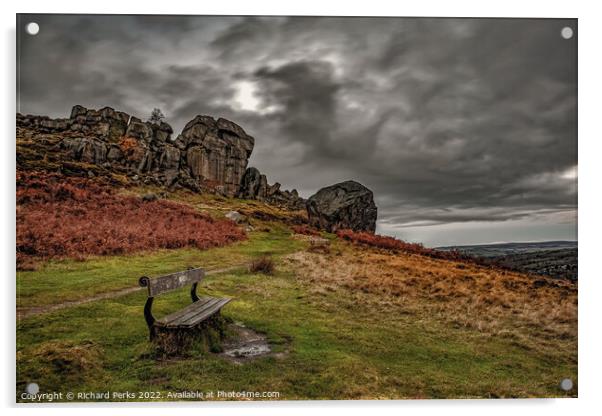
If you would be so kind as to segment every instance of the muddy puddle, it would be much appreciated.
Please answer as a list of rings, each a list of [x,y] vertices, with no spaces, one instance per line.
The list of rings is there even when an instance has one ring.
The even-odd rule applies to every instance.
[[[237,363],[241,363],[272,354],[272,351],[265,335],[254,331],[243,324],[238,322],[230,325],[229,330],[234,335],[225,339],[222,345],[223,350],[219,355],[223,356]]]

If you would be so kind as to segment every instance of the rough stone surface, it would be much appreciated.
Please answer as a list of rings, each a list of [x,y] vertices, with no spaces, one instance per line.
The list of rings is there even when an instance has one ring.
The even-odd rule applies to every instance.
[[[266,194],[267,184],[267,180],[265,176],[261,174],[257,168],[253,167],[249,167],[246,171],[242,179],[239,193],[239,197],[245,199],[260,199],[265,198]]]
[[[248,217],[236,211],[230,211],[224,215],[224,216],[237,224],[244,224],[248,225],[249,221]]]
[[[295,191],[282,190],[279,183],[269,184],[266,176],[254,167],[246,168],[254,146],[254,138],[250,136],[236,123],[222,118],[215,119],[206,115],[196,115],[174,140],[172,127],[165,122],[153,123],[107,107],[95,111],[76,104],[72,110],[69,118],[52,119],[46,116],[17,114],[17,138],[24,139],[17,145],[17,165],[22,168],[38,168],[42,166],[70,174],[92,174],[118,175],[119,181],[166,187],[171,189],[186,188],[196,192],[212,192],[226,196],[257,200],[295,210],[304,210],[306,201]]]
[[[132,138],[145,141],[150,142],[153,132],[152,128],[146,123],[144,123],[139,119],[133,117],[129,124],[125,133],[126,136]]]
[[[350,229],[356,231],[363,231],[374,232],[376,227],[377,209],[373,199],[373,192],[356,181],[347,181],[323,188],[308,199],[306,205],[310,225],[332,232],[342,229]]]
[[[200,115],[191,120],[176,139],[172,140],[173,128],[165,122],[151,123],[107,107],[97,110],[89,109],[77,104],[72,110],[69,119],[52,119],[48,117],[17,114],[17,129],[27,130],[26,135],[39,136],[46,134],[60,134],[64,139],[50,150],[60,150],[66,158],[76,161],[110,167],[112,171],[123,173],[142,183],[176,187],[184,187],[197,191],[205,190],[232,197],[239,193],[241,181],[254,145],[254,139],[235,123],[221,118],[216,120],[209,116]]]
[[[289,191],[281,191],[279,182],[269,186],[265,175],[261,174],[257,168],[251,167],[246,170],[242,180],[238,197],[245,199],[254,199],[277,205],[284,206],[288,208],[297,210],[305,208],[305,200],[299,196],[297,190]]]
[[[210,116],[197,116],[191,122],[187,123],[184,129],[175,141],[175,146],[187,155],[183,160],[182,167],[191,178],[199,180],[205,184],[216,188],[220,193],[231,197],[236,196],[239,192],[241,181],[246,169],[248,161],[254,146],[254,139],[245,133],[241,127],[230,121],[221,118],[216,121]]]

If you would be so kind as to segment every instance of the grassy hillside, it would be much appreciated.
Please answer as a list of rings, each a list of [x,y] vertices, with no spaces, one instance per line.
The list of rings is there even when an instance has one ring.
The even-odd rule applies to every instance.
[[[221,247],[202,249],[195,247],[136,251],[126,255],[85,256],[77,260],[66,257],[39,260],[34,270],[17,272],[17,308],[22,313],[17,323],[17,401],[27,382],[38,382],[41,391],[104,391],[159,392],[158,400],[168,400],[168,392],[187,390],[212,391],[279,391],[279,399],[333,399],[543,397],[576,397],[577,387],[566,393],[557,386],[564,377],[577,381],[577,288],[575,283],[554,281],[460,262],[355,244],[325,233],[330,245],[317,248],[310,243],[311,237],[292,232],[303,216],[253,201],[233,200],[207,195],[176,193],[167,196],[219,221],[231,208],[249,215],[252,228],[246,232],[246,239]],[[154,276],[183,269],[191,265],[215,269],[235,267],[206,277],[201,293],[234,298],[223,310],[224,317],[266,335],[273,352],[241,364],[198,347],[179,357],[157,357],[150,343],[142,312],[146,294],[139,291],[44,312],[44,308],[136,286],[139,275]],[[156,299],[156,315],[161,316],[189,304],[189,293],[182,289]],[[267,253],[273,257],[277,268],[273,275],[250,273],[246,263]],[[138,188],[120,191],[124,195],[138,195],[155,190]]]

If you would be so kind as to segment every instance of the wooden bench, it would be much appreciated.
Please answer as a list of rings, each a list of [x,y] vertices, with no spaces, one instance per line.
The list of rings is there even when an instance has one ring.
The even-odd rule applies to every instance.
[[[220,313],[221,308],[231,300],[230,298],[198,297],[196,290],[198,284],[206,274],[202,268],[191,268],[187,270],[150,279],[148,276],[142,276],[139,280],[140,286],[148,288],[148,297],[144,309],[144,316],[150,332],[150,340],[153,340],[157,334],[157,330],[164,329],[189,329],[194,328],[208,319]],[[152,306],[155,297],[164,293],[169,292],[183,287],[191,284],[191,295],[192,303],[188,306],[182,309],[157,320],[152,313]]]

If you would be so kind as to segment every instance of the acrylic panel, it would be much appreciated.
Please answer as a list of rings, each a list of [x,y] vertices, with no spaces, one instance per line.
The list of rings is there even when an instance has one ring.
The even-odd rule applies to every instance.
[[[19,14],[17,18],[16,209],[17,403],[242,400],[328,400],[577,397],[577,19],[99,15]]]

